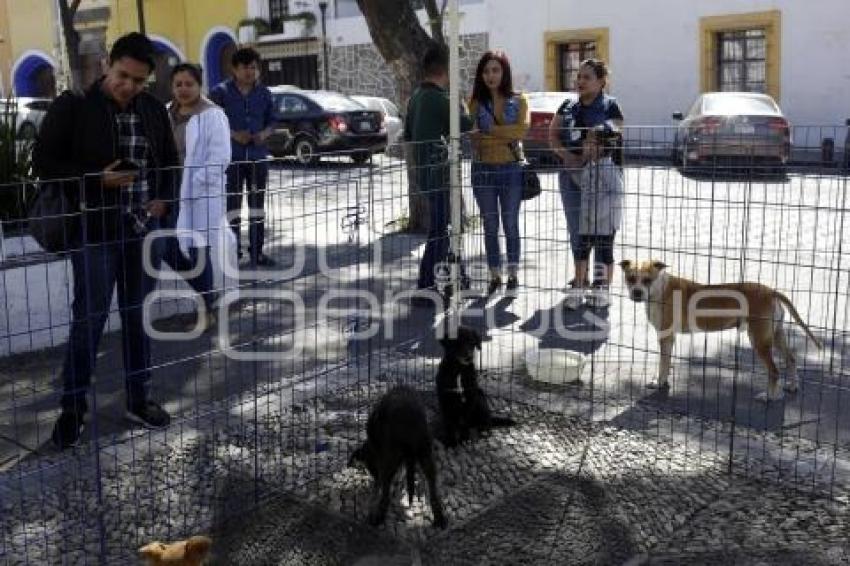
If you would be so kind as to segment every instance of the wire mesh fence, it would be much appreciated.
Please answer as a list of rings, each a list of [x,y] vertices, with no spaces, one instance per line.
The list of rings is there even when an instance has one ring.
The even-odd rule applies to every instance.
[[[627,131],[621,221],[615,240],[615,260],[661,260],[670,274],[705,284],[758,282],[786,294],[824,348],[819,351],[787,315],[784,331],[797,359],[799,390],[782,401],[759,402],[769,378],[745,332],[679,334],[673,349],[669,391],[647,388],[659,373],[659,345],[645,306],[633,301],[618,267],[611,286],[609,307],[564,308],[565,290],[576,269],[561,191],[574,171],[553,164],[539,169],[543,193],[519,207],[519,288],[486,293],[493,273],[484,244],[486,225],[473,190],[474,164],[463,160],[463,247],[460,258],[469,283],[453,313],[436,292],[423,307],[413,303],[426,236],[405,230],[423,214],[407,195],[411,185],[427,183],[445,193],[445,161],[415,164],[378,155],[362,166],[337,153],[306,169],[281,159],[247,166],[269,168],[263,211],[243,209],[240,250],[230,240],[227,221],[206,222],[205,237],[225,250],[211,253],[217,325],[201,333],[195,313],[204,303],[163,265],[156,291],[140,304],[109,303],[91,387],[86,431],[77,447],[58,452],[49,442],[62,397],[62,370],[74,303],[72,255],[44,254],[22,229],[7,240],[2,276],[0,435],[0,498],[3,508],[1,555],[25,563],[127,561],[143,543],[213,530],[280,493],[294,493],[359,518],[366,518],[370,481],[345,467],[352,451],[364,439],[367,410],[389,387],[402,382],[421,391],[431,414],[438,412],[433,380],[442,350],[434,334],[454,315],[485,338],[476,360],[481,382],[495,409],[547,432],[498,449],[546,454],[554,463],[577,460],[591,438],[587,428],[602,424],[651,440],[652,450],[639,455],[672,474],[715,462],[725,470],[830,495],[845,492],[849,422],[843,407],[847,384],[848,321],[847,176],[836,160],[792,160],[780,171],[775,163],[706,163],[698,170],[681,170],[672,129],[637,128]],[[150,329],[150,395],[173,417],[167,428],[150,431],[125,423],[125,345],[118,330],[129,309],[145,310]],[[448,507],[454,519],[471,515],[495,495],[456,477],[448,491],[465,504]],[[264,222],[264,254],[275,263],[262,262],[247,224]],[[406,516],[396,517],[396,532],[405,535],[403,523],[430,517],[418,501]],[[438,261],[434,285],[441,293],[450,283],[447,266]],[[823,133],[796,129],[793,146],[802,153],[807,137],[822,139]],[[151,254],[161,248],[149,236]],[[442,464],[456,457],[441,451]],[[143,245],[147,231],[132,237]],[[505,483],[520,481],[505,471]]]

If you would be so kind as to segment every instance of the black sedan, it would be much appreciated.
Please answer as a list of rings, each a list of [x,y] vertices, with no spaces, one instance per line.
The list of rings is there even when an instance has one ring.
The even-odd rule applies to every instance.
[[[326,91],[309,91],[294,89],[290,87],[271,87],[274,99],[278,124],[268,143],[272,156],[294,155],[297,161],[305,166],[315,164],[323,153],[345,152],[357,163],[365,163],[373,153],[385,152],[388,141],[387,129],[381,112],[369,110],[354,100],[342,94]]]

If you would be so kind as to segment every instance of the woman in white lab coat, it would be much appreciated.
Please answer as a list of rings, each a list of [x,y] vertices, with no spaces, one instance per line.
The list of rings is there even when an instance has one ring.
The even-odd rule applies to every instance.
[[[199,309],[196,325],[205,330],[216,323],[215,304],[222,292],[237,288],[235,239],[226,219],[225,192],[225,171],[231,160],[230,129],[226,115],[219,107],[202,95],[202,71],[199,66],[189,63],[181,63],[172,70],[172,83],[173,101],[168,108],[176,143],[183,165],[179,202],[172,209],[172,225],[177,231],[177,238],[168,238],[163,260],[185,277],[190,286],[202,296],[205,309]]]

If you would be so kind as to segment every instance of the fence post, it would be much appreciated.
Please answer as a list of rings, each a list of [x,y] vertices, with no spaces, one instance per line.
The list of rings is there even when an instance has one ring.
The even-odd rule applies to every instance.
[[[450,85],[449,89],[450,99],[450,142],[449,147],[451,226],[450,236],[450,278],[451,300],[450,308],[454,313],[459,303],[459,283],[462,240],[461,195],[460,154],[460,95],[459,91],[460,75],[459,44],[459,23],[458,0],[450,0],[449,11],[449,41]]]

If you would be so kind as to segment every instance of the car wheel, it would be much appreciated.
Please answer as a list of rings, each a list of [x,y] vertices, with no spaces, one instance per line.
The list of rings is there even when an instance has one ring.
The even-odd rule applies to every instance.
[[[37,130],[34,124],[30,122],[24,122],[20,127],[18,133],[19,138],[23,140],[30,141],[34,140],[37,135]]]
[[[298,163],[302,165],[314,165],[320,160],[317,151],[317,146],[314,140],[306,136],[302,136],[297,138],[294,144],[294,154]]]
[[[354,163],[361,165],[367,163],[371,157],[371,153],[367,151],[360,151],[352,153],[351,157]]]

